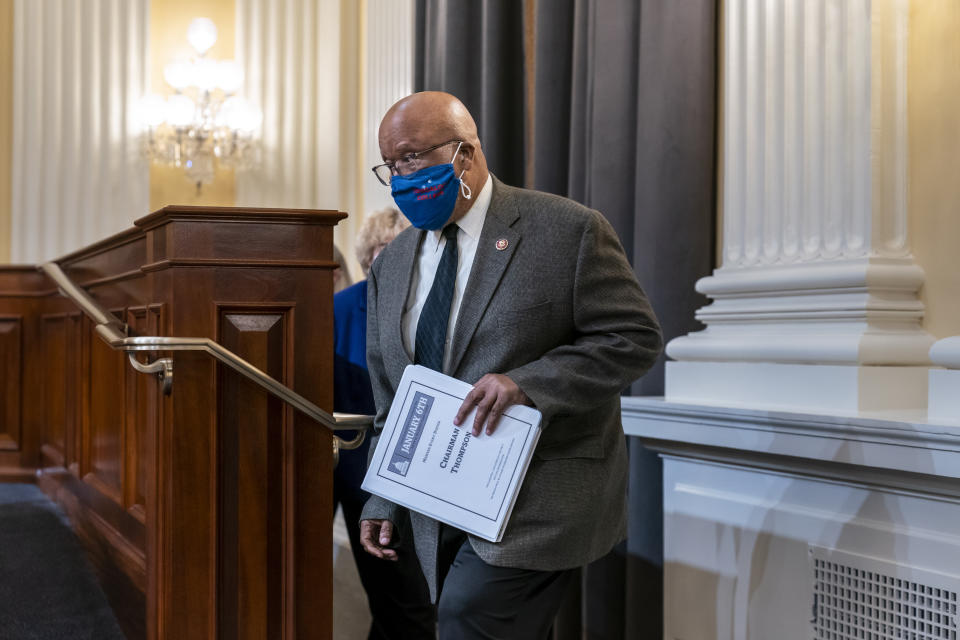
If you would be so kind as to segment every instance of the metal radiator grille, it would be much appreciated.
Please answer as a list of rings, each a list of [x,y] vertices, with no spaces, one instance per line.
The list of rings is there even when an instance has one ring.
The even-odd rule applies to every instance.
[[[813,638],[820,640],[958,640],[958,595],[960,579],[833,550],[811,547],[811,566],[813,574]]]

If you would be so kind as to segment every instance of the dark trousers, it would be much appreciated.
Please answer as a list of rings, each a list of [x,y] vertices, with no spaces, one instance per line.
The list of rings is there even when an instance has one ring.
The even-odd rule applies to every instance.
[[[538,571],[492,566],[477,556],[463,532],[441,524],[440,547],[438,557],[441,590],[438,605],[438,627],[440,640],[481,639],[488,640],[532,640],[545,639],[560,606],[564,593],[576,574],[574,569],[559,571]]]
[[[419,640],[435,640],[436,610],[430,599],[429,591],[413,547],[412,535],[407,527],[400,523],[400,544],[397,550],[398,558],[396,562],[375,558],[362,549],[359,539],[359,520],[362,508],[369,495],[357,488],[341,482],[335,476],[334,497],[342,507],[353,554],[361,581],[366,592],[372,617],[369,640]]]

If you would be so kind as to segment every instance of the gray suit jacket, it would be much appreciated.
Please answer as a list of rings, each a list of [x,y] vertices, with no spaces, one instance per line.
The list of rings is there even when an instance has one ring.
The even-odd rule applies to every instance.
[[[493,193],[451,343],[450,369],[443,372],[472,384],[487,373],[503,373],[517,383],[543,414],[543,431],[501,543],[492,543],[470,536],[470,542],[479,557],[491,565],[540,570],[559,570],[583,565],[605,554],[626,535],[627,458],[620,414],[620,392],[651,367],[663,347],[658,324],[611,225],[598,213],[562,197],[510,187],[494,179]],[[412,227],[401,234],[383,251],[370,269],[368,291],[367,359],[377,407],[375,429],[381,429],[405,367],[412,362],[403,345],[401,321],[423,232]],[[410,513],[416,550],[435,599],[438,522],[418,513]],[[374,495],[365,506],[362,518],[398,520],[402,508]],[[507,239],[506,250],[496,249],[498,239]]]

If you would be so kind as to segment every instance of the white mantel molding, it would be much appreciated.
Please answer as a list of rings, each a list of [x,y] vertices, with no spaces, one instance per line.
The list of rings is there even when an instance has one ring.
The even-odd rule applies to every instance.
[[[936,365],[945,369],[931,369],[929,373],[928,386],[928,413],[931,418],[941,420],[960,419],[960,336],[954,336],[937,341],[930,349],[930,359]]]
[[[652,397],[624,397],[622,401],[622,417],[625,434],[641,438],[657,449],[695,446],[727,451],[729,455],[745,458],[779,456],[808,461],[798,463],[800,467],[817,462],[851,465],[877,470],[880,476],[887,470],[942,477],[955,484],[960,477],[960,419],[940,422],[926,418],[921,412],[858,413],[852,412],[843,415],[794,411],[705,406],[672,402]],[[960,485],[955,485],[955,493],[960,497]]]
[[[696,286],[698,291],[715,298],[731,295],[764,293],[775,289],[784,292],[818,290],[829,291],[841,289],[874,287],[898,292],[914,299],[924,279],[923,269],[907,259],[863,258],[853,260],[824,261],[786,266],[770,266],[758,268],[728,268],[716,271],[715,275],[701,279]]]
[[[669,357],[682,361],[743,361],[784,363],[924,366],[929,363],[928,352],[935,339],[920,327],[924,308],[917,295],[923,280],[923,270],[908,259],[884,258],[857,259],[777,267],[721,269],[697,283],[697,290],[712,298],[713,302],[697,312],[697,319],[708,325],[705,330],[677,338],[669,343],[667,350]]]
[[[930,349],[930,359],[936,365],[951,369],[960,369],[960,336],[954,336],[937,341]]]
[[[663,462],[664,591],[664,637],[710,640],[829,637],[818,629],[854,630],[854,635],[835,634],[836,638],[853,638],[857,629],[886,629],[898,637],[908,637],[912,623],[910,586],[919,583],[924,593],[948,593],[952,603],[960,591],[960,539],[956,527],[960,513],[960,420],[937,424],[919,413],[828,413],[696,406],[650,398],[622,398],[624,431],[661,455]],[[818,559],[841,563],[826,567],[843,575],[843,584],[826,608],[816,606],[825,580]],[[869,572],[868,578],[903,580],[908,589],[880,593],[864,585],[854,568]],[[936,614],[949,634],[956,629],[955,604],[948,604],[946,616]],[[829,627],[834,605],[850,624]],[[888,611],[904,612],[903,616],[887,616]]]

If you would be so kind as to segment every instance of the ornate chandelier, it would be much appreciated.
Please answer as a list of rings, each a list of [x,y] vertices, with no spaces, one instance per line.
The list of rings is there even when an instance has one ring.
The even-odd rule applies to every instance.
[[[164,79],[176,92],[167,98],[153,94],[145,96],[140,102],[139,115],[144,128],[143,145],[145,157],[159,164],[183,168],[188,178],[197,184],[198,192],[202,185],[212,183],[216,166],[250,170],[259,163],[259,143],[255,135],[262,122],[262,113],[237,93],[243,83],[243,71],[234,60],[218,60],[207,58],[206,54],[217,40],[217,28],[209,18],[196,18],[188,25],[187,38],[197,55],[191,59],[171,62],[164,67]]]

